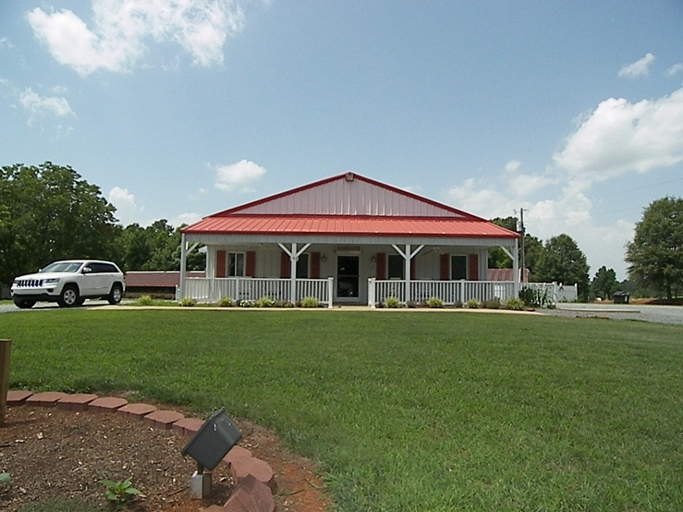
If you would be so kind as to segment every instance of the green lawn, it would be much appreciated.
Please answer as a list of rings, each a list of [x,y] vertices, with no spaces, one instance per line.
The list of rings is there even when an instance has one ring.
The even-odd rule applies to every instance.
[[[232,417],[246,417],[276,430],[291,448],[318,461],[335,504],[340,511],[683,511],[683,328],[645,323],[458,312],[218,311],[195,310],[101,311],[80,309],[1,314],[0,338],[13,338],[11,387],[38,390],[92,391],[133,390],[143,397],[190,406],[203,415],[223,405]]]

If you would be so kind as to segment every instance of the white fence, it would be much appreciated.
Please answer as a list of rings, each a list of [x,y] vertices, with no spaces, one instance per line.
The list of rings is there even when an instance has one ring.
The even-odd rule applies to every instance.
[[[235,300],[256,300],[267,297],[277,301],[290,301],[292,279],[269,278],[232,277],[230,278],[186,278],[185,283],[185,291],[184,296],[200,302],[216,302],[225,296]],[[333,278],[327,279],[296,279],[295,284],[295,300],[300,300],[306,297],[313,297],[332,308],[333,292]]]

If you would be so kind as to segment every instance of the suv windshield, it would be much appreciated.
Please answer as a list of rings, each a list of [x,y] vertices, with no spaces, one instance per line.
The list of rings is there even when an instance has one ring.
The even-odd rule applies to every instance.
[[[43,272],[53,272],[74,273],[78,272],[83,262],[56,262],[47,266],[40,271]]]

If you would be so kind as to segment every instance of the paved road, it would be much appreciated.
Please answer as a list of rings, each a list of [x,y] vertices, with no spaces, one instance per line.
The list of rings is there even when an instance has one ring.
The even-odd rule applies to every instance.
[[[13,304],[0,304],[0,313],[15,312],[25,313],[28,312],[50,310],[60,309],[56,303],[38,302],[33,308],[24,310],[19,309]],[[83,307],[93,307],[107,305],[109,304],[106,300],[87,300]]]
[[[636,305],[626,304],[622,305],[606,304],[590,304],[560,303],[555,310],[541,310],[542,313],[548,314],[566,316],[577,316],[586,317],[591,316],[608,317],[612,319],[623,320],[638,320],[650,322],[683,325],[683,306]]]

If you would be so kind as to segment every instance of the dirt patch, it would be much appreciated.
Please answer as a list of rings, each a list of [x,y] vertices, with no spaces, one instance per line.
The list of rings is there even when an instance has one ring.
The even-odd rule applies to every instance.
[[[0,427],[0,472],[9,472],[12,478],[11,484],[0,489],[0,510],[15,511],[26,503],[61,498],[76,498],[96,505],[107,506],[103,486],[97,482],[102,479],[120,481],[130,477],[133,486],[143,492],[127,509],[138,512],[196,512],[213,504],[223,505],[235,485],[226,466],[221,463],[212,473],[213,492],[211,497],[202,501],[192,499],[189,493],[189,480],[197,464],[190,458],[184,459],[179,453],[188,438],[175,436],[172,432],[151,427],[142,421],[114,413],[73,412],[50,407],[23,406],[9,407],[4,426]],[[282,448],[277,437],[270,431],[251,423],[236,421],[244,436],[239,444],[252,451],[253,455],[271,465],[279,488],[275,498],[278,511],[301,512],[326,512],[329,505],[312,463]]]

